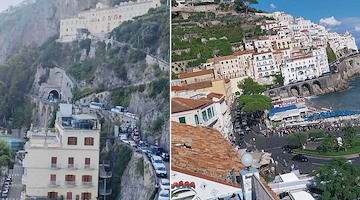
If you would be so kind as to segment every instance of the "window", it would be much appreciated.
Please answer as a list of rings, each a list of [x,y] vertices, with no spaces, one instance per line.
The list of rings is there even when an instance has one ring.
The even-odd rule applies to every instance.
[[[68,145],[77,145],[77,137],[68,137]]]
[[[94,138],[90,137],[85,137],[85,141],[84,144],[86,145],[90,145],[90,146],[94,145]]]
[[[202,115],[202,116],[205,122],[208,121],[208,118],[205,110],[204,112],[203,110]]]
[[[209,119],[213,117],[213,114],[210,107],[209,109],[208,107],[207,112]]]
[[[69,157],[68,160],[68,168],[73,168],[74,166],[74,158],[73,157]]]
[[[185,117],[179,117],[179,122],[182,123],[186,123]]]
[[[90,168],[90,158],[85,158],[85,168]]]
[[[75,181],[75,177],[76,179],[75,175],[65,175],[65,181]]]
[[[91,193],[81,193],[81,199],[84,200],[90,200],[91,198]]]
[[[67,200],[72,200],[72,192],[67,192],[66,199]]]
[[[82,181],[85,182],[92,182],[92,176],[88,175],[83,175],[82,177]]]
[[[50,180],[51,182],[55,182],[56,180],[56,174],[51,174],[50,176]]]
[[[57,199],[58,197],[58,193],[56,192],[48,192],[48,199]]]
[[[56,164],[57,162],[57,157],[51,157],[51,164]]]
[[[198,115],[193,116],[195,117],[195,121],[196,125],[199,125],[199,120]]]

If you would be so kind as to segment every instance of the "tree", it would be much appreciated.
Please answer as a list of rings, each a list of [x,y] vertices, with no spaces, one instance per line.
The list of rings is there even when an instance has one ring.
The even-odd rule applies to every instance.
[[[10,146],[4,141],[2,140],[0,140],[0,168],[6,166],[8,166],[10,164],[11,152]]]
[[[274,84],[283,85],[284,85],[284,76],[283,78],[282,74],[274,74],[276,75],[272,75],[275,77],[274,82]]]
[[[325,135],[325,130],[319,129],[313,129],[309,131],[309,137],[320,138],[324,137]]]
[[[266,86],[262,85],[261,85],[255,81],[251,78],[250,77],[243,80],[243,81],[238,83],[239,90],[240,89],[241,89],[243,94],[246,95],[259,94],[263,93],[266,89]]]
[[[171,0],[171,6],[174,7],[178,6],[178,4],[176,0]]]
[[[355,145],[356,138],[356,134],[357,130],[355,127],[346,127],[344,130],[345,134],[344,135],[344,140],[343,138],[345,148],[347,147],[351,147]]]
[[[338,146],[337,141],[335,136],[330,134],[330,135],[325,136],[321,143],[323,147],[323,152],[327,152],[334,151],[337,147]]]
[[[253,4],[258,4],[258,1],[256,0],[235,0],[235,2],[234,3],[238,11],[239,10],[245,9],[245,14],[247,17],[249,6]]]
[[[350,200],[357,199],[360,195],[360,167],[348,162],[348,160],[344,158],[334,158],[329,164],[325,164],[320,168],[315,171],[315,180],[320,189],[323,190],[322,199],[327,200]]]
[[[262,111],[267,110],[273,107],[272,100],[271,98],[264,95],[256,94],[252,95],[243,95],[238,98],[239,105],[243,106],[243,111],[248,112]]]
[[[303,132],[298,132],[290,134],[289,134],[287,138],[289,145],[296,147],[300,147],[306,143],[308,136],[308,134]]]

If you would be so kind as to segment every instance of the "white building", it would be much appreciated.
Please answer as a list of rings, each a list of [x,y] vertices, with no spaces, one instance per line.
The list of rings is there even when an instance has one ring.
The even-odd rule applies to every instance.
[[[270,111],[269,115],[269,119],[274,122],[284,122],[288,124],[305,121],[304,120],[302,117],[305,116],[308,110],[309,109],[305,106],[289,105],[291,106],[279,107],[271,108]]]
[[[155,8],[160,6],[160,0],[138,0],[135,2],[131,1],[127,2],[123,2],[116,6],[111,8],[101,3],[100,2],[96,4],[96,8],[85,11],[78,13],[77,17],[66,19],[60,20],[60,38],[59,38],[61,42],[70,42],[77,39],[82,38],[88,37],[88,34],[95,35],[99,34],[108,33],[125,21],[132,20],[134,17],[143,15],[147,13],[150,8]]]
[[[358,48],[356,44],[355,38],[348,32],[345,32],[345,34],[340,34],[336,33],[332,32],[334,33],[328,33],[327,36],[330,46],[338,57],[339,56],[341,55],[341,50],[345,48],[346,48],[351,51],[358,52]]]
[[[291,59],[286,62],[286,65],[284,65],[281,71],[284,78],[284,85],[288,85],[288,84],[306,80],[307,79],[311,79],[319,76],[322,74],[320,69],[316,61],[316,57],[315,57],[311,55],[306,55],[308,56],[304,56]]]
[[[72,104],[60,104],[60,110],[57,114],[55,126],[57,132],[43,132],[29,131],[27,134],[29,140],[25,145],[25,150],[27,153],[23,162],[24,170],[24,174],[22,180],[26,187],[26,193],[27,197],[44,198],[50,199],[62,197],[67,200],[84,199],[97,199],[98,195],[99,157],[100,133],[100,124],[96,117],[82,114],[78,115],[72,114]]]
[[[253,54],[254,69],[255,79],[262,78],[266,76],[268,76],[276,74],[281,72],[279,66],[274,63],[276,63],[273,56],[273,52],[269,51],[268,52],[256,53]]]
[[[319,47],[319,48],[312,50],[312,53],[315,58],[315,60],[317,67],[320,71],[320,75],[322,74],[330,71],[329,67],[328,58],[326,51],[327,50],[323,47]]]

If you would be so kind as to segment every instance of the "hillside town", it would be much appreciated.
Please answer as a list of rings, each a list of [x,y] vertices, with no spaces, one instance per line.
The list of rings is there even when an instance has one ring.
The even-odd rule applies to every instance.
[[[196,21],[196,26],[193,20],[197,15],[196,9],[201,10],[202,3],[195,5],[177,0],[178,6],[175,11],[177,30],[175,38],[180,46],[173,46],[173,54],[177,57],[172,62],[173,78],[171,84],[172,163],[171,186],[173,199],[272,199],[310,200],[320,199],[323,191],[317,184],[319,180],[311,174],[325,164],[331,164],[331,155],[331,148],[326,147],[325,141],[333,141],[337,149],[346,148],[357,148],[355,143],[343,144],[350,137],[356,137],[357,129],[349,128],[359,125],[360,112],[353,110],[335,110],[328,108],[315,106],[305,97],[339,91],[343,89],[329,90],[331,84],[326,84],[336,80],[343,81],[342,72],[350,70],[349,63],[356,63],[358,51],[355,39],[349,32],[341,34],[327,30],[325,26],[314,23],[301,17],[296,18],[283,12],[266,13],[255,12],[249,15],[261,30],[260,36],[245,37],[239,42],[231,43],[233,54],[217,56],[221,49],[214,47],[213,57],[199,64],[203,52],[199,52],[196,56],[188,56],[197,46],[191,46],[191,41],[201,41],[205,45],[212,41],[226,42],[227,38],[220,35],[216,38],[199,38],[198,29],[195,33],[185,32],[191,27],[198,27],[202,30],[212,30],[201,25],[218,27],[219,21],[214,20],[210,22]],[[349,152],[341,162],[360,164],[359,154]],[[208,13],[214,12],[217,20],[227,15],[209,7],[214,4],[209,3],[204,9],[209,8]]]

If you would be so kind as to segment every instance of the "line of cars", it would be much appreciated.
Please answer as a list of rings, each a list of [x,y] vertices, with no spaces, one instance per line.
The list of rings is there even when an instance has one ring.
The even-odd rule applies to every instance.
[[[119,135],[120,140],[125,143],[137,149],[138,152],[142,152],[148,157],[151,162],[157,177],[159,178],[159,185],[160,190],[158,200],[170,200],[170,182],[167,178],[167,171],[164,162],[168,162],[170,158],[169,153],[165,151],[162,147],[156,146],[151,147],[145,142],[141,140],[138,130],[137,131],[136,127],[130,131],[131,139],[128,139],[129,130],[126,132]]]
[[[250,127],[248,125],[247,121],[247,117],[246,113],[242,111],[239,109],[237,109],[236,112],[236,117],[234,125],[235,132],[238,133],[239,137],[239,140],[240,146],[243,141],[245,136],[245,133],[247,133],[251,131]]]
[[[9,193],[12,181],[12,180],[11,176],[8,176],[5,181],[2,188],[1,192],[1,196],[2,198],[6,198],[8,197],[8,193]]]

